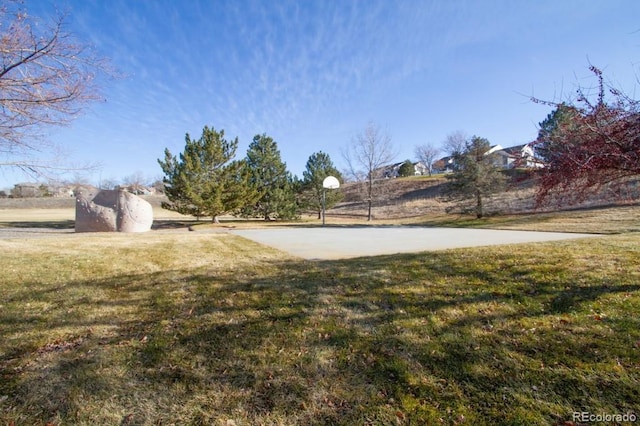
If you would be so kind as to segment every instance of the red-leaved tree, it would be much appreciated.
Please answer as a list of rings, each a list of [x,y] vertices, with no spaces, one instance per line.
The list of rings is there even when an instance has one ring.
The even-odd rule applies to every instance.
[[[594,66],[589,69],[594,73],[598,81],[598,91],[595,100],[589,98],[584,89],[580,88],[575,103],[555,103],[533,99],[534,102],[555,106],[556,110],[543,122],[535,146],[544,165],[538,172],[539,182],[537,196],[538,206],[552,199],[559,199],[566,203],[582,201],[589,195],[607,185],[618,188],[632,177],[640,175],[640,119],[639,102],[632,99],[620,91],[604,83],[602,71]],[[604,99],[611,94],[611,100]]]

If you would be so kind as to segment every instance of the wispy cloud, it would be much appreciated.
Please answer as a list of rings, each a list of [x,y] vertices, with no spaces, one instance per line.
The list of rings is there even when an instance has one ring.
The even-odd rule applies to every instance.
[[[619,68],[607,68],[618,79],[635,84],[633,73],[638,24],[632,18],[640,12],[640,3],[634,1],[598,2],[544,0],[533,2],[454,0],[312,0],[191,0],[185,3],[173,0],[134,1],[126,0],[59,0],[70,12],[70,28],[111,59],[126,77],[105,85],[106,103],[97,105],[82,119],[55,135],[62,143],[77,146],[79,152],[104,159],[105,167],[128,168],[128,175],[143,164],[152,169],[165,146],[180,151],[186,131],[197,136],[205,124],[224,129],[229,137],[239,136],[242,144],[248,144],[253,134],[267,132],[282,144],[281,149],[296,156],[288,163],[302,165],[314,149],[339,152],[339,145],[372,118],[411,145],[427,135],[435,142],[457,128],[480,134],[498,143],[526,138],[539,120],[516,93],[548,88],[551,97],[564,81],[567,89],[588,57],[604,67],[624,59]],[[119,149],[141,153],[134,158],[115,154]],[[47,2],[34,2],[43,11]],[[631,78],[619,70],[627,66]]]

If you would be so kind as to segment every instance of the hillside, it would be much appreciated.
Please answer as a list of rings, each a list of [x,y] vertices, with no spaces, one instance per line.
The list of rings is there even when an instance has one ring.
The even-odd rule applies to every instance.
[[[447,200],[442,194],[447,181],[443,175],[430,177],[422,176],[406,178],[385,179],[376,182],[375,196],[373,206],[373,214],[375,219],[401,219],[434,214],[459,213],[472,205],[457,205]],[[485,200],[487,215],[506,214],[518,214],[532,212],[542,212],[616,205],[625,205],[636,204],[640,198],[640,179],[630,180],[620,191],[605,187],[582,202],[574,204],[556,203],[547,206],[535,207],[535,188],[533,180],[525,180],[509,184],[508,189]],[[351,218],[366,217],[367,207],[365,191],[362,183],[347,183],[342,187],[346,197],[343,202],[327,212],[328,216]]]
[[[442,191],[447,179],[440,177],[414,177],[412,178],[402,178],[386,179],[376,182],[374,206],[374,217],[394,218],[418,216],[433,213],[443,212],[446,204],[441,198]],[[328,216],[351,217],[367,216],[366,192],[362,183],[345,183],[342,188],[345,198],[341,203],[327,212]]]
[[[443,190],[448,180],[442,175],[432,177],[422,176],[386,179],[376,182],[373,212],[375,219],[400,219],[431,215],[441,215],[447,213],[459,213],[465,206],[456,205],[443,198]],[[603,206],[636,204],[640,198],[640,180],[636,179],[628,182],[622,193],[616,193],[606,188],[584,202],[579,204],[549,206],[537,209],[534,202],[535,190],[532,180],[525,180],[509,186],[508,190],[485,200],[488,215],[552,211]],[[343,201],[335,207],[327,211],[327,217],[354,219],[366,218],[367,212],[366,194],[362,183],[345,183],[341,189],[345,196]],[[75,209],[75,197],[48,197],[46,198],[0,198],[0,209]],[[160,206],[165,196],[143,196],[158,212],[169,213]]]

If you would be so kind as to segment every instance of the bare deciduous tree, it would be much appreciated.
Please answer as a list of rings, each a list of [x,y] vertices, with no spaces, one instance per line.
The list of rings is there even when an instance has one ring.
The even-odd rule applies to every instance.
[[[440,150],[430,143],[426,143],[421,145],[416,146],[414,153],[417,159],[424,164],[427,168],[430,177],[432,174],[433,164],[436,160],[440,152]]]
[[[122,181],[123,186],[131,192],[138,195],[143,193],[148,185],[149,179],[146,178],[143,172],[138,170],[130,175],[124,177]]]
[[[391,137],[387,134],[382,132],[378,126],[373,123],[369,123],[362,133],[353,138],[350,144],[346,146],[342,153],[344,159],[347,163],[349,174],[354,177],[357,181],[364,182],[366,187],[366,200],[368,204],[368,221],[373,220],[372,209],[372,205],[374,198],[374,192],[375,180],[381,178],[380,173],[381,167],[387,165],[392,162],[397,155],[397,151],[392,143]]]
[[[20,2],[0,0],[0,167],[16,167],[38,176],[43,169],[63,169],[61,165],[28,160],[32,154],[51,150],[43,136],[44,129],[50,126],[66,125],[79,115],[88,103],[100,99],[95,77],[102,73],[112,74],[107,61],[94,55],[87,46],[74,40],[71,34],[64,30],[64,17],[60,16],[47,25],[43,25],[20,8]]]
[[[463,131],[458,130],[453,132],[448,135],[443,143],[444,150],[452,156],[458,155],[465,151],[467,143],[469,139]]]
[[[101,178],[100,177],[98,184],[98,188],[101,189],[113,190],[114,189],[120,185],[120,181],[114,177],[109,176],[111,177]]]

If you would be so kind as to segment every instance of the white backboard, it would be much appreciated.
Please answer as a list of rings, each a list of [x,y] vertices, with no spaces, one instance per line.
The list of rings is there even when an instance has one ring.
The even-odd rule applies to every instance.
[[[323,181],[323,188],[330,189],[338,189],[340,186],[338,179],[332,176],[327,176]]]

